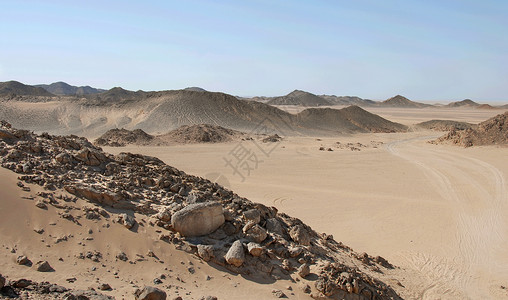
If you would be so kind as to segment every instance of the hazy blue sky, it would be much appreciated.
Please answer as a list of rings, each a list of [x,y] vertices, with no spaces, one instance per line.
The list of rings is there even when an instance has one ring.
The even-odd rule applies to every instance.
[[[245,96],[262,95],[283,95],[297,88],[319,94],[352,95],[374,99],[385,99],[399,93],[415,100],[458,100],[469,98],[480,101],[508,100],[508,1],[470,0],[414,0],[281,1],[192,1],[0,1],[0,26],[2,35],[0,47],[0,81],[15,80],[30,84],[64,81],[74,85],[88,85],[104,88],[119,86],[133,90],[160,90],[199,86],[209,90]]]

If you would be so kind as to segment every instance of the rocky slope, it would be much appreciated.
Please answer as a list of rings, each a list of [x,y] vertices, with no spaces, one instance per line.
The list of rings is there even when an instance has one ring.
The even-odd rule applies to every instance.
[[[154,136],[148,134],[140,129],[136,129],[132,131],[128,130],[121,128],[123,129],[113,129],[109,130],[94,141],[94,144],[101,146],[105,146],[120,147],[125,146],[129,144],[140,145],[148,145],[154,140]]]
[[[463,130],[475,127],[475,125],[470,123],[450,120],[429,120],[431,121],[420,122],[422,123],[415,124],[415,126],[423,128],[428,129],[439,131],[462,130]]]
[[[204,179],[190,175],[165,164],[157,158],[127,153],[121,153],[115,156],[107,154],[83,138],[72,136],[37,135],[24,130],[13,129],[7,122],[2,122],[0,128],[0,162],[3,167],[19,174],[19,188],[25,188],[29,185],[39,186],[47,190],[38,195],[35,205],[41,209],[54,208],[63,219],[78,224],[87,220],[102,219],[112,220],[135,232],[142,227],[155,227],[160,234],[159,238],[181,250],[194,254],[206,263],[246,277],[257,276],[271,280],[288,279],[302,281],[308,285],[307,292],[312,293],[314,298],[327,297],[346,299],[400,299],[396,292],[380,279],[394,267],[382,258],[356,253],[346,246],[335,241],[332,236],[317,233],[300,220],[279,212],[274,208],[251,202],[216,184]],[[106,260],[106,254],[92,252],[89,259]],[[88,203],[80,209],[74,207],[73,203],[78,200]],[[119,260],[129,260],[123,252],[116,255]],[[142,243],[143,236],[138,236],[137,243]],[[273,294],[283,296],[283,292],[279,291]],[[136,297],[145,293],[140,289]],[[148,256],[153,257],[155,253],[149,251]],[[140,255],[139,262],[146,259]]]
[[[198,124],[196,125],[185,125],[167,133],[157,136],[157,142],[161,144],[182,143],[219,143],[232,141],[246,135],[245,133],[215,125],[203,124]]]
[[[470,128],[463,130],[452,129],[449,133],[432,142],[435,143],[450,143],[460,145],[466,147],[485,145],[504,145],[508,144],[508,111],[503,114],[500,114],[492,118],[480,123],[474,128]]]
[[[105,146],[120,147],[128,145],[159,146],[176,144],[199,143],[220,143],[232,141],[246,135],[245,133],[229,129],[224,128],[220,126],[205,124],[199,124],[195,125],[185,125],[178,128],[167,133],[155,136],[148,134],[139,128],[132,131],[124,129],[113,129],[109,130],[94,141],[94,145]]]

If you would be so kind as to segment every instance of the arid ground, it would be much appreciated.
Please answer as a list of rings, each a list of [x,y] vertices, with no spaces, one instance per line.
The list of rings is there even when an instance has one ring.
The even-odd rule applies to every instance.
[[[215,180],[227,186],[240,195],[300,218],[318,231],[327,233],[357,251],[385,257],[394,264],[409,271],[415,277],[402,283],[415,292],[415,298],[434,299],[492,299],[508,297],[506,290],[502,288],[508,281],[508,256],[505,250],[508,245],[508,227],[505,221],[508,217],[508,171],[507,148],[494,146],[466,148],[449,145],[434,145],[426,142],[444,134],[436,131],[415,131],[407,133],[370,133],[331,138],[301,137],[287,137],[267,156],[259,156],[259,165],[243,178],[224,162],[240,142],[211,145],[180,145],[168,147],[147,147],[131,146],[119,148],[106,147],[106,151],[113,153],[125,151],[156,156],[168,164],[192,174]],[[477,123],[500,112],[471,109],[411,109],[379,108],[369,110],[390,120],[410,126],[419,122],[432,119],[447,119]],[[256,146],[253,142],[241,141],[241,145],[253,151]],[[342,145],[350,143],[360,151],[353,151],[348,147],[339,147],[338,141]],[[320,147],[330,148],[334,151],[319,151]]]

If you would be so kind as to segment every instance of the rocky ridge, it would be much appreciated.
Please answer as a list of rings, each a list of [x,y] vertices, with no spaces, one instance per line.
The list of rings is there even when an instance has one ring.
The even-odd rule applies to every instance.
[[[503,114],[500,114],[483,122],[479,123],[476,127],[468,128],[464,130],[452,129],[445,135],[432,142],[437,144],[444,143],[450,143],[467,147],[485,145],[499,145],[508,144],[508,111]]]
[[[196,255],[206,262],[226,268],[230,271],[248,276],[258,275],[273,279],[294,278],[314,284],[308,290],[315,298],[328,297],[351,299],[401,299],[389,285],[375,278],[372,274],[381,274],[393,268],[385,259],[357,253],[328,235],[317,233],[300,220],[279,212],[275,208],[252,202],[210,181],[190,175],[165,164],[157,158],[129,153],[121,153],[115,156],[105,153],[86,139],[75,136],[54,136],[47,134],[36,135],[28,131],[15,129],[5,122],[0,123],[0,165],[17,173],[22,182],[43,186],[47,191],[43,201],[36,203],[61,209],[61,217],[77,223],[81,217],[89,218],[100,217],[104,207],[119,208],[146,216],[150,225],[161,229],[160,239],[173,244],[179,249]],[[66,211],[65,201],[70,199],[56,196],[63,190],[90,203],[91,207],[77,216]],[[130,230],[138,221],[129,214],[122,213],[115,216],[116,221]]]

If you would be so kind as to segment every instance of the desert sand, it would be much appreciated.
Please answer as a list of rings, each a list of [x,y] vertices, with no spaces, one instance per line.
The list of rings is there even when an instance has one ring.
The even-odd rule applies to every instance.
[[[438,145],[427,143],[445,133],[415,128],[414,124],[432,119],[443,119],[477,123],[498,114],[499,110],[432,108],[413,109],[383,108],[368,108],[370,112],[410,127],[409,133],[361,133],[332,137],[302,136],[285,136],[282,141],[260,145],[273,150],[266,154],[258,152],[260,140],[243,140],[214,144],[189,144],[157,147],[151,146],[102,147],[108,153],[132,152],[158,157],[166,163],[187,173],[215,181],[249,200],[276,207],[281,212],[298,218],[317,231],[329,234],[358,253],[365,252],[372,256],[381,256],[397,267],[379,274],[404,299],[507,299],[508,257],[505,250],[508,245],[508,183],[507,146],[485,146],[466,148],[450,145]],[[306,299],[310,296],[302,291],[303,282],[246,277],[206,263],[196,256],[177,249],[171,244],[159,240],[157,227],[141,226],[132,231],[106,219],[100,221],[81,219],[79,225],[61,218],[60,211],[49,205],[47,210],[36,208],[29,196],[45,190],[32,184],[28,193],[16,186],[18,174],[1,168],[0,210],[1,272],[8,280],[27,278],[36,281],[47,281],[75,289],[99,288],[101,284],[108,283],[113,289],[99,292],[120,299],[132,299],[134,290],[162,278],[161,288],[171,297],[180,296],[184,299],[197,299],[211,295],[224,299],[273,299],[273,290],[281,290],[291,299]],[[225,162],[239,146],[258,154],[257,166],[240,176]],[[48,260],[57,272],[39,273],[26,266],[16,264],[16,258],[24,254],[35,263],[39,260]],[[101,252],[102,258],[100,264],[78,257],[90,250]],[[131,262],[120,261],[114,256],[123,251]],[[145,215],[135,214],[141,225],[147,222]],[[79,199],[73,206],[79,208],[88,203]],[[301,107],[282,107],[287,111],[296,112]],[[123,211],[111,209],[110,213],[117,214]],[[43,233],[34,231],[43,228]],[[156,257],[147,254],[151,251]]]
[[[412,297],[424,299],[491,299],[508,298],[508,293],[502,288],[508,281],[508,256],[504,250],[508,245],[508,202],[507,184],[508,166],[506,147],[479,147],[467,149],[449,145],[433,145],[426,142],[444,134],[436,131],[418,131],[407,133],[370,133],[331,138],[301,137],[289,137],[284,139],[269,156],[263,157],[257,168],[244,178],[235,174],[223,161],[238,144],[190,145],[166,147],[145,147],[105,148],[110,152],[131,151],[159,157],[166,163],[196,175],[220,182],[240,195],[257,202],[276,207],[281,211],[297,217],[317,230],[330,234],[356,251],[382,256],[401,268],[404,279],[400,281],[407,289],[413,291]],[[496,114],[490,111],[437,109],[384,109],[377,109],[376,113],[409,126],[420,121],[439,118],[476,123]],[[336,143],[362,143],[357,152],[341,148]],[[331,148],[335,151],[319,151],[319,147]],[[254,151],[255,145],[244,144]]]

